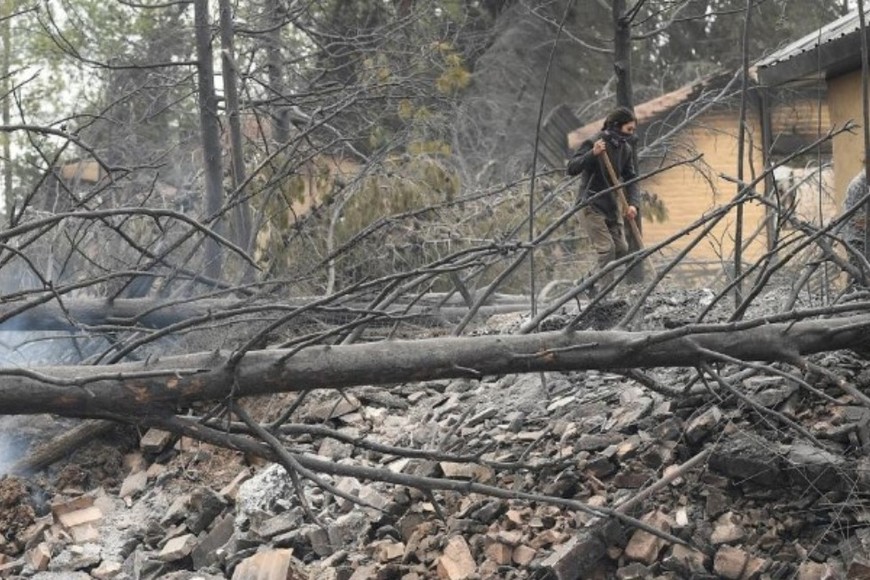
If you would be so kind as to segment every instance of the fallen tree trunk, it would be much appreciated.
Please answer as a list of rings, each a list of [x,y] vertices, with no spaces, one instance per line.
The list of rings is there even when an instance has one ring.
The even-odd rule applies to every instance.
[[[316,345],[294,352],[276,349],[249,352],[231,369],[227,362],[233,354],[219,351],[102,367],[46,367],[38,370],[6,369],[0,381],[0,408],[4,414],[54,413],[58,415],[136,421],[137,417],[168,414],[193,402],[285,392],[454,378],[482,378],[490,375],[550,371],[696,366],[704,362],[717,362],[716,353],[747,361],[796,361],[801,355],[867,345],[870,314],[850,317],[785,322],[749,321],[738,324],[691,326],[669,331],[649,332],[606,331],[552,332],[528,335],[495,335],[471,337],[447,337],[338,346]]]
[[[115,426],[115,422],[107,421],[90,420],[84,422],[60,436],[52,439],[34,449],[29,450],[27,454],[11,466],[8,470],[11,473],[29,474],[40,470],[69,455],[77,449],[91,440],[104,434]]]
[[[167,304],[148,299],[118,299],[111,301],[104,299],[75,298],[62,301],[62,306],[55,300],[40,304],[21,302],[7,302],[0,305],[0,331],[75,331],[90,327],[111,325],[128,327],[163,328],[181,321],[201,318],[213,312],[224,312],[232,302],[225,300],[208,300],[186,303]]]
[[[114,300],[77,298],[63,301],[62,306],[55,300],[41,304],[30,304],[23,302],[9,302],[0,304],[0,331],[54,331],[73,332],[96,327],[105,327],[161,329],[186,321],[201,321],[211,319],[236,319],[244,323],[246,317],[277,313],[286,314],[310,305],[313,299],[309,298],[282,302],[257,302],[214,299],[175,303],[168,303],[152,299],[118,299]],[[430,325],[438,325],[458,322],[468,313],[468,307],[453,305],[418,305],[407,307],[399,302],[383,312],[370,312],[375,316],[381,315],[386,323],[391,323],[399,316],[404,321]],[[366,303],[352,303],[328,304],[300,312],[294,322],[298,324],[316,321],[332,324],[341,324],[358,317],[369,308]],[[529,299],[498,302],[480,309],[479,317],[485,318],[494,314],[523,311],[528,309]]]

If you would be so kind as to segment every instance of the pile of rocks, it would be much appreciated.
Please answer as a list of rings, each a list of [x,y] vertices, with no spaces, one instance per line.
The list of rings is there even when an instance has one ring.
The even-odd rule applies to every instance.
[[[816,378],[813,393],[784,377],[751,377],[740,383],[741,398],[703,386],[670,394],[693,382],[693,370],[669,369],[649,373],[653,390],[617,374],[594,372],[505,376],[482,381],[456,380],[313,394],[298,410],[291,446],[298,457],[315,457],[341,466],[377,468],[388,480],[405,477],[406,485],[327,474],[296,484],[280,464],[245,465],[243,458],[158,431],[149,431],[123,460],[123,479],[85,488],[51,486],[51,499],[43,508],[33,494],[34,482],[10,477],[0,480],[0,521],[7,533],[0,543],[0,575],[42,578],[195,578],[360,580],[364,579],[585,578],[799,578],[804,580],[861,576],[870,572],[870,532],[862,499],[869,489],[870,412],[857,392],[846,395],[836,383]],[[870,385],[864,362],[844,352],[815,359],[860,391]],[[438,477],[465,484],[449,489],[429,485]]]

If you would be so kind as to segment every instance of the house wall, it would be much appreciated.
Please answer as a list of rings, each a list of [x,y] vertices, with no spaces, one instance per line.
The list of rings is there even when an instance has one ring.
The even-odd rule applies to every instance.
[[[59,177],[69,183],[76,181],[81,181],[93,184],[97,182],[106,175],[96,160],[79,160],[62,165],[59,169]]]
[[[863,124],[862,105],[862,84],[860,70],[828,80],[828,95],[831,123],[840,128],[849,120]],[[834,189],[837,206],[841,206],[848,183],[862,168],[864,145],[863,130],[852,132],[844,132],[833,138]]]
[[[794,95],[794,91],[785,91],[772,96],[770,105],[771,109],[770,113],[774,144],[774,149],[778,149],[777,144],[798,137],[805,145],[809,145],[811,141],[819,138],[828,132],[831,122],[827,99],[827,95],[815,95],[813,90],[803,91],[801,97]]]
[[[298,169],[298,173],[302,180],[302,190],[298,198],[294,199],[290,207],[291,223],[299,216],[303,215],[309,211],[311,207],[320,203],[324,195],[332,192],[336,180],[347,182],[359,174],[360,166],[358,162],[345,158],[327,155],[322,155],[309,161]]]
[[[832,146],[830,141],[826,141],[802,156],[790,160],[787,165],[781,165],[774,170],[780,193],[792,198],[795,204],[795,213],[798,218],[818,226],[825,224],[838,213],[835,196],[834,173],[831,167]],[[832,125],[828,94],[821,94],[814,88],[801,90],[802,98],[794,98],[797,91],[788,89],[775,92],[775,100],[772,104],[771,119],[773,138],[771,162],[776,163],[802,148],[807,147],[827,135]]]
[[[706,113],[681,132],[669,149],[668,158],[648,163],[644,171],[649,171],[659,165],[703,154],[702,160],[691,165],[682,165],[652,177],[642,184],[641,188],[659,196],[667,208],[668,219],[661,223],[644,220],[644,242],[648,246],[664,240],[692,224],[709,212],[728,203],[737,194],[738,188],[735,182],[721,176],[736,177],[738,146],[738,108],[724,107]],[[775,150],[782,149],[781,154],[809,144],[829,130],[832,121],[826,102],[812,95],[799,98],[786,94],[772,104],[771,121]],[[792,190],[799,218],[818,224],[829,219],[837,213],[837,206],[832,198],[833,180],[830,170],[824,170],[820,184],[818,176],[819,159],[815,155],[793,160],[776,175],[785,176],[779,187],[781,192]],[[736,211],[732,210],[688,255],[689,260],[710,264],[733,259]],[[744,203],[743,243],[751,237],[752,241],[744,249],[744,262],[753,263],[767,252],[767,234],[764,227],[766,214],[764,206],[757,202]],[[762,142],[759,116],[756,110],[750,109],[744,160],[744,181],[750,181],[763,172]],[[664,259],[687,247],[696,236],[691,234],[675,241],[658,259]],[[758,192],[765,192],[765,184],[762,180],[756,187]]]
[[[698,153],[704,154],[702,160],[691,165],[682,165],[668,170],[645,181],[640,187],[659,196],[665,202],[669,218],[663,223],[644,221],[644,242],[649,246],[665,239],[695,222],[706,213],[729,202],[739,191],[735,182],[724,179],[719,175],[737,176],[738,128],[737,111],[710,112],[700,118],[688,129],[681,133],[678,146],[670,149],[685,158]],[[705,262],[717,262],[723,258],[729,261],[734,248],[735,211],[731,211],[710,234],[693,249],[688,259]],[[759,124],[751,122],[748,132],[750,136],[744,154],[744,176],[746,180],[760,172],[762,165]],[[744,242],[764,222],[764,209],[759,203],[750,202],[744,205]],[[762,231],[745,250],[744,257],[747,261],[754,261],[763,254],[766,248],[766,236]],[[665,255],[669,256],[687,247],[694,238],[693,234],[676,240]]]

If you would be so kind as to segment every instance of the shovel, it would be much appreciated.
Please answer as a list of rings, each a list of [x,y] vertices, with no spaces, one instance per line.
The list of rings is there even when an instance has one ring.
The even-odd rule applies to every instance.
[[[617,187],[614,192],[617,202],[619,214],[625,217],[628,207],[628,203],[625,194],[624,187],[621,182],[616,173],[608,154],[606,150],[601,155],[612,185]],[[635,219],[629,219],[629,230],[638,248],[641,249],[645,248],[642,236]],[[654,277],[656,273],[654,266],[645,259],[644,262],[649,269]]]

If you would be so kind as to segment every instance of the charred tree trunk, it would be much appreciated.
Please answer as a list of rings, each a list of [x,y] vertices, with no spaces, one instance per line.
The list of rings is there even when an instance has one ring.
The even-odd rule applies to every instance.
[[[251,251],[253,241],[250,209],[245,186],[247,180],[243,148],[243,141],[237,80],[238,72],[235,61],[233,15],[229,0],[220,0],[221,59],[228,123],[230,131],[231,161],[235,207],[233,211],[235,230],[235,243],[247,252]],[[244,279],[248,282],[253,279],[253,269],[246,267]]]
[[[12,47],[11,24],[11,16],[13,5],[12,0],[0,0],[0,46],[2,46],[2,57],[0,57],[0,94],[7,95],[11,92],[11,53]],[[13,176],[12,163],[11,137],[4,133],[0,138],[2,145],[2,155],[3,195],[5,202],[6,216],[12,216],[14,203],[12,181]],[[11,99],[4,98],[0,104],[0,113],[4,125],[11,125]]]
[[[631,75],[631,17],[627,14],[624,0],[614,0],[612,7],[614,30],[614,72],[616,76],[616,97],[617,105],[626,107],[633,110],[633,91]]]
[[[132,329],[163,329],[179,323],[202,323],[212,320],[235,320],[244,324],[246,316],[253,315],[298,312],[293,318],[296,323],[317,321],[329,324],[342,324],[359,317],[359,312],[368,309],[365,302],[344,303],[339,305],[325,305],[321,308],[307,308],[313,299],[304,298],[276,303],[234,301],[215,299],[198,300],[184,303],[170,303],[149,299],[117,299],[113,300],[80,298],[62,301],[62,305],[55,301],[39,304],[16,302],[0,303],[0,331],[80,331],[85,328],[92,330],[100,326],[124,327]],[[435,326],[459,321],[469,312],[467,306],[450,305],[436,306],[419,305],[411,306],[400,303],[390,309],[371,312],[371,324],[377,326],[382,322],[393,324],[398,316],[404,321]],[[495,314],[523,311],[529,306],[527,302],[514,301],[495,302],[479,309],[478,316],[485,317]]]
[[[61,436],[57,437],[34,449],[28,451],[25,457],[13,464],[9,470],[10,473],[16,473],[27,474],[36,472],[62,459],[91,440],[105,434],[115,426],[115,422],[94,420],[96,421],[86,421]]]
[[[269,31],[264,36],[265,49],[267,56],[266,68],[267,68],[270,87],[273,97],[274,104],[271,108],[273,140],[279,147],[289,141],[290,129],[289,115],[286,104],[286,88],[284,80],[283,63],[283,56],[281,48],[281,33],[285,12],[282,1],[277,0],[266,0],[264,13],[274,20]]]
[[[100,367],[54,367],[35,370],[7,369],[0,392],[0,406],[6,414],[31,414],[48,412],[66,416],[104,418],[136,422],[151,416],[167,415],[194,402],[317,389],[455,378],[477,378],[510,373],[679,366],[694,367],[726,357],[747,361],[783,361],[799,364],[801,355],[853,347],[867,347],[870,314],[844,318],[782,322],[755,321],[734,325],[706,325],[656,332],[592,331],[470,337],[446,337],[409,341],[392,341],[344,346],[319,345],[296,351],[276,350],[252,351],[239,359],[223,352],[170,357],[142,364],[123,364]]]
[[[211,28],[208,15],[208,0],[194,0],[198,84],[202,148],[205,179],[205,201],[204,206],[206,217],[213,229],[219,233],[221,220],[220,212],[223,205],[222,166],[222,152],[218,113],[218,99],[215,90],[211,43]],[[222,267],[222,250],[217,241],[212,238],[204,240],[205,248],[205,273],[207,277],[217,280],[221,279]]]

